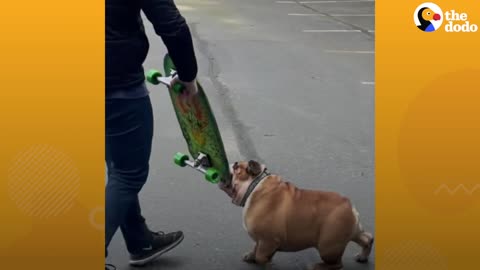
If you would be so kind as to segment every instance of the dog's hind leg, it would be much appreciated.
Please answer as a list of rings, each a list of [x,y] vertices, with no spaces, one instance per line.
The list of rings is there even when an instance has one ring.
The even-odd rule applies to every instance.
[[[343,270],[343,266],[341,264],[335,265],[331,265],[324,263],[320,263],[315,265],[311,268],[308,269],[311,270]]]
[[[346,248],[346,245],[338,245],[335,247],[323,248],[321,248],[325,246],[321,245],[323,246],[318,248],[317,248],[319,252],[320,256],[323,261],[324,262],[316,265],[315,266],[314,270],[342,270],[343,268],[342,259],[344,252]]]
[[[356,255],[355,258],[357,262],[361,263],[365,263],[367,262],[373,246],[374,240],[373,236],[369,233],[367,232],[361,231],[351,240],[356,243],[362,248],[361,252]]]
[[[355,256],[355,260],[360,263],[364,263],[368,262],[368,258],[371,252],[373,246],[374,238],[371,233],[365,232],[365,231],[360,221],[359,214],[357,210],[353,206],[352,210],[356,220],[354,231],[354,234],[351,241],[352,241],[359,245],[362,249],[360,253],[359,253]]]

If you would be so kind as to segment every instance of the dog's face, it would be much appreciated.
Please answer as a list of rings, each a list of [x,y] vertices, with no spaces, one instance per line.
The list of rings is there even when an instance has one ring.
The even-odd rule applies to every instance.
[[[232,184],[231,191],[232,203],[233,203],[239,206],[250,184],[254,178],[261,174],[265,167],[265,166],[253,160],[247,161],[241,161],[231,164]]]

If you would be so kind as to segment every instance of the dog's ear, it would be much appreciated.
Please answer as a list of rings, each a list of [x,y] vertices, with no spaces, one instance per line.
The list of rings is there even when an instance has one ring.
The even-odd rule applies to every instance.
[[[260,174],[261,172],[261,166],[257,161],[251,160],[248,163],[247,173],[251,175],[252,176],[256,176]]]

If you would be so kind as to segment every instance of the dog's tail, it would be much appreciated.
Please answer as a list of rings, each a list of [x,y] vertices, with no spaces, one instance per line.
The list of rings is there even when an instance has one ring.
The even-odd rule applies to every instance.
[[[363,227],[360,221],[360,215],[358,211],[355,207],[356,206],[352,206],[352,211],[355,218],[354,233],[355,234],[356,234],[360,233],[364,231]]]

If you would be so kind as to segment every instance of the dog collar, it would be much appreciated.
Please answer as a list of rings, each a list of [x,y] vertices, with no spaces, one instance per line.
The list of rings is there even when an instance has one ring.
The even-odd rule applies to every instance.
[[[270,176],[270,174],[267,170],[266,167],[251,183],[247,189],[247,190],[240,204],[241,207],[244,207],[246,202],[248,198],[251,194],[257,185],[264,179],[269,176]]]

